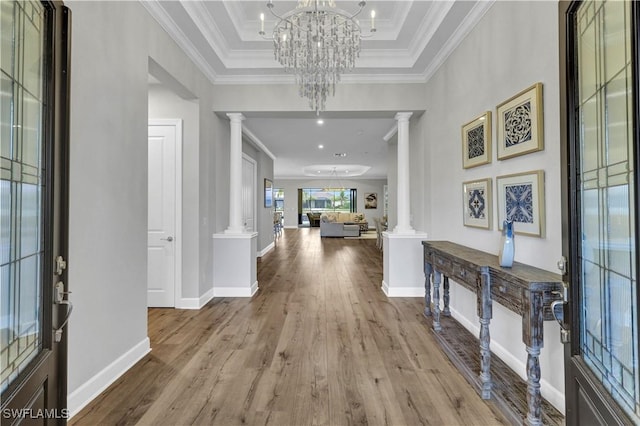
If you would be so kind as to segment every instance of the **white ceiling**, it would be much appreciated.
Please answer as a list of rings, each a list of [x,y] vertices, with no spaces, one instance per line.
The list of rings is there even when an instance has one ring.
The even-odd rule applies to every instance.
[[[375,9],[377,32],[362,42],[362,51],[353,71],[342,78],[343,82],[425,82],[489,8],[494,0],[416,0],[382,1],[369,1],[359,19],[365,35],[369,34],[371,9]],[[293,82],[293,77],[287,74],[273,56],[273,43],[259,36],[260,13],[265,13],[265,30],[268,35],[276,20],[266,8],[267,1],[231,0],[187,0],[183,1],[144,1],[143,5],[214,84]],[[355,172],[355,165],[370,167],[361,178],[386,178],[386,144],[382,138],[394,125],[393,117],[326,117],[324,126],[317,126],[315,114],[309,113],[294,116],[270,115],[248,117],[244,124],[276,157],[274,171],[275,177],[303,177],[314,169],[319,177],[323,175],[321,166],[326,166],[330,170]],[[275,0],[273,11],[281,15],[296,6],[297,1]],[[337,7],[354,13],[358,8],[358,0],[336,0]],[[335,158],[333,153],[346,152],[347,157]],[[317,149],[318,143],[326,147],[322,150]]]

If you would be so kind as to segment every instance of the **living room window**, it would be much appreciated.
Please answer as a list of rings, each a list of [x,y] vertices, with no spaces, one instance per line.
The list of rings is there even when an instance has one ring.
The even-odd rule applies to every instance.
[[[305,212],[357,212],[357,189],[333,188],[301,188],[302,200],[302,211]]]
[[[273,189],[274,199],[274,210],[277,212],[284,212],[284,190],[280,188],[275,188]]]

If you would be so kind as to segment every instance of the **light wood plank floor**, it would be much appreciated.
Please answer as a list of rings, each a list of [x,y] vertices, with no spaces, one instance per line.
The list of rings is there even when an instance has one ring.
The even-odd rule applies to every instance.
[[[149,335],[153,351],[71,420],[72,425],[118,424],[167,425],[342,425],[359,424],[384,425],[491,425],[508,423],[491,403],[483,401],[451,364],[435,343],[422,315],[422,300],[418,298],[387,298],[381,291],[382,257],[373,240],[320,239],[318,228],[286,229],[273,250],[258,263],[259,293],[252,299],[215,299],[199,311],[160,309],[149,309]]]

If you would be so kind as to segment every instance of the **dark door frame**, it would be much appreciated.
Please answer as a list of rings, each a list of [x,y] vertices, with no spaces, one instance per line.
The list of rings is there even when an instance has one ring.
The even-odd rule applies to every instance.
[[[564,309],[564,322],[571,332],[571,342],[565,345],[565,378],[566,424],[570,426],[582,424],[587,420],[592,424],[632,424],[631,420],[608,393],[580,356],[580,286],[574,283],[579,283],[580,272],[579,251],[581,244],[579,233],[580,226],[579,177],[579,153],[575,144],[579,128],[579,119],[575,114],[577,102],[578,84],[574,70],[578,67],[576,63],[575,14],[583,0],[566,1],[562,0],[559,3],[559,19],[560,109],[561,155],[562,178],[561,183],[562,205],[562,251],[568,260],[566,277],[569,288],[569,302]],[[636,36],[632,37],[633,109],[635,148],[633,162],[635,168],[634,179],[634,196],[636,201],[635,224],[636,236],[636,272],[640,264],[640,254],[638,249],[640,226],[638,202],[639,198],[639,168],[640,117],[639,113],[640,95],[638,80],[639,72],[639,52],[638,33],[640,21],[640,6],[633,0],[631,5],[632,29]],[[640,292],[637,292],[636,306],[640,308]]]
[[[68,250],[68,224],[69,102],[70,41],[71,11],[59,0],[41,0],[47,14],[43,50],[44,56],[43,87],[47,102],[43,115],[43,179],[45,188],[42,200],[44,253],[42,264],[42,351],[3,393],[1,407],[4,421],[11,425],[20,418],[5,418],[5,409],[27,409],[34,402],[33,396],[44,390],[44,398],[47,409],[54,410],[47,423],[65,424],[69,414],[67,409],[67,334],[65,329],[59,342],[55,342],[53,330],[59,326],[67,313],[66,306],[54,303],[54,286],[59,281],[63,281],[68,291],[67,270],[56,275],[56,257],[61,256],[67,260]],[[25,412],[21,416],[38,414]],[[22,417],[28,422],[30,417]]]

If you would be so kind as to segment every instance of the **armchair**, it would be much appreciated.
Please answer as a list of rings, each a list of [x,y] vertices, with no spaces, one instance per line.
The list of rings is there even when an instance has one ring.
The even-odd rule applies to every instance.
[[[319,227],[320,225],[320,219],[321,215],[320,213],[316,213],[308,212],[307,215],[311,227]]]

